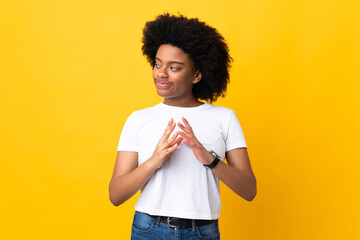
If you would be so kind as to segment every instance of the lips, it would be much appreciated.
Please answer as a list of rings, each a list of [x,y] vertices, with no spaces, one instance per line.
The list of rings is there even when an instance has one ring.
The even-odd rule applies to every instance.
[[[164,89],[170,88],[172,85],[172,83],[167,81],[155,81],[155,83],[156,87]]]

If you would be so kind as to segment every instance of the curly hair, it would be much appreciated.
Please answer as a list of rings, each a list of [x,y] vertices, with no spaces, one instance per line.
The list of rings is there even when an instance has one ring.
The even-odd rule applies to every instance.
[[[229,79],[229,71],[232,59],[228,52],[228,47],[223,37],[216,29],[211,27],[197,18],[187,18],[181,15],[177,16],[166,13],[156,17],[154,21],[147,21],[143,30],[142,47],[142,53],[153,68],[155,65],[155,58],[159,47],[163,44],[170,44],[181,49],[190,56],[194,63],[196,70],[200,71],[202,75],[201,81],[195,84],[192,89],[194,97],[198,99],[206,100],[210,102],[216,101],[219,96],[224,97]]]

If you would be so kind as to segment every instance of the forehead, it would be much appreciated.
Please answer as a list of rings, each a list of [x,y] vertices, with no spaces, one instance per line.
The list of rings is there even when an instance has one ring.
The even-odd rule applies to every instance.
[[[175,46],[168,44],[164,44],[160,46],[157,52],[156,57],[160,59],[162,61],[180,61],[185,63],[186,62],[192,62],[192,60],[188,55],[187,53],[186,53],[181,49]]]

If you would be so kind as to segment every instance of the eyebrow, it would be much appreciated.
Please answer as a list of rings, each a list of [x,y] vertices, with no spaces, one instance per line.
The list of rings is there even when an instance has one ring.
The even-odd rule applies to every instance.
[[[176,61],[171,61],[168,63],[173,63],[182,65],[186,65],[184,63]],[[162,62],[161,59],[160,60],[157,56],[156,59],[157,60],[161,62]]]

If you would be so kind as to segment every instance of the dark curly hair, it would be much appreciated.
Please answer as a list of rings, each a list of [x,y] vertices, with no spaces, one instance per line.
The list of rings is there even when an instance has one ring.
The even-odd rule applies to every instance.
[[[193,85],[193,94],[196,99],[206,100],[213,103],[219,96],[224,97],[226,89],[229,79],[229,71],[232,59],[229,54],[227,45],[222,35],[216,29],[209,26],[204,22],[199,21],[197,18],[187,18],[181,15],[177,16],[166,13],[156,17],[154,21],[147,21],[143,30],[142,47],[142,52],[145,56],[153,68],[155,65],[155,58],[159,47],[163,44],[170,44],[179,48],[189,55],[194,62],[195,68],[201,72],[202,76],[201,81]]]

